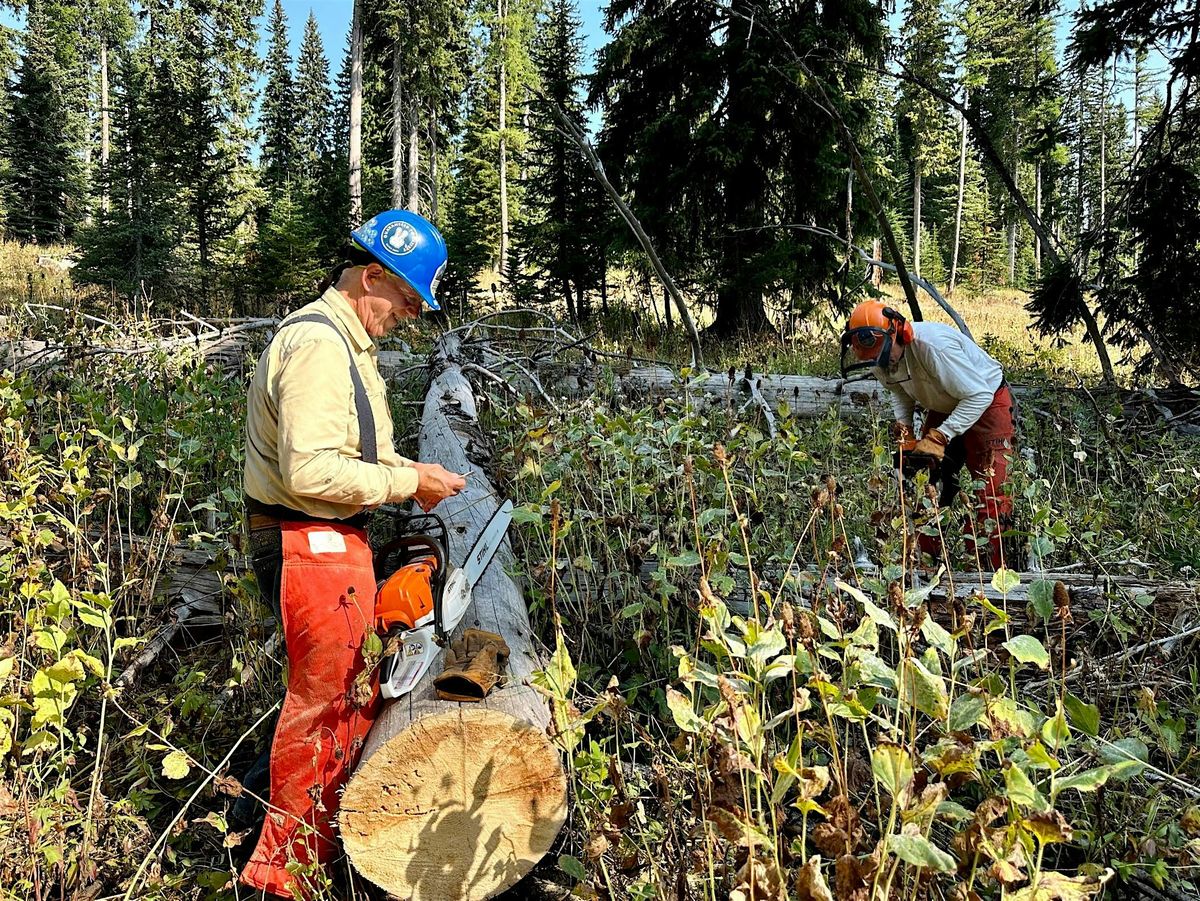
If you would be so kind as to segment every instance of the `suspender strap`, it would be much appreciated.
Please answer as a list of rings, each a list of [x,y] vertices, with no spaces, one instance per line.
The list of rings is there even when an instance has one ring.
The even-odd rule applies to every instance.
[[[290,319],[281,324],[280,328],[299,323],[308,322],[325,324],[335,331],[345,346],[349,357],[349,372],[353,384],[355,405],[361,442],[361,457],[364,462],[372,464],[378,463],[377,439],[374,416],[362,378],[354,361],[354,355],[346,338],[329,317],[320,313],[311,313]]]

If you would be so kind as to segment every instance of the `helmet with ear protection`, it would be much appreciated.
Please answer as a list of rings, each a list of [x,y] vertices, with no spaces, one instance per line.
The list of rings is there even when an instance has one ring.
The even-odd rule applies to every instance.
[[[902,346],[912,343],[914,336],[912,324],[899,312],[881,301],[869,300],[856,305],[841,338],[841,369],[843,378],[850,372],[862,369],[888,366],[894,342]],[[851,352],[858,362],[848,363],[848,356]]]

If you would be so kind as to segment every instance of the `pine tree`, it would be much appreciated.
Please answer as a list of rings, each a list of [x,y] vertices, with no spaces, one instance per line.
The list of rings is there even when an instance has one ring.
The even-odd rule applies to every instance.
[[[924,256],[938,247],[935,242],[922,245],[922,184],[928,175],[947,176],[954,153],[947,139],[952,133],[944,105],[925,89],[903,80],[896,112],[900,125],[900,136],[909,164],[912,189],[912,252],[915,275],[927,270],[922,265]],[[949,45],[950,29],[941,7],[941,0],[910,0],[901,33],[901,44],[905,49],[904,67],[908,72],[941,89],[946,90],[949,71]]]
[[[528,135],[521,125],[536,77],[530,49],[534,30],[535,0],[510,0],[500,3],[498,10],[484,0],[475,14],[480,25],[479,36],[473,47],[472,76],[468,81],[467,114],[460,155],[456,163],[454,208],[448,237],[464,276],[488,267],[504,268],[507,242],[506,229],[519,229],[522,217],[522,192],[518,180]]]
[[[712,328],[718,334],[769,329],[764,300],[782,294],[804,307],[812,306],[836,278],[842,255],[822,237],[773,225],[798,222],[841,223],[845,214],[848,157],[833,119],[796,86],[804,81],[781,50],[783,40],[806,55],[807,66],[822,83],[857,143],[864,143],[869,117],[862,66],[846,67],[834,59],[877,60],[883,32],[880,7],[865,0],[842,2],[830,20],[817,5],[730,3],[664,3],[659,0],[613,0],[605,12],[614,39],[602,52],[591,94],[606,110],[600,148],[606,163],[680,281],[716,296],[717,316]]]
[[[270,40],[265,66],[266,78],[260,115],[262,136],[261,167],[261,181],[271,201],[278,198],[296,171],[299,152],[297,126],[301,120],[292,71],[287,22],[281,0],[275,0],[269,24]]]
[[[533,107],[528,177],[524,181],[527,219],[516,235],[524,267],[538,273],[549,295],[560,297],[575,321],[585,321],[590,314],[587,293],[603,275],[601,243],[606,199],[575,145],[561,131],[547,102],[560,108],[582,131],[586,126],[581,94],[584,79],[580,72],[582,45],[577,7],[573,0],[552,0],[533,48],[533,58],[539,73],[543,101]],[[521,274],[520,266],[513,269],[514,278]]]
[[[4,149],[8,164],[6,184],[7,231],[18,240],[46,243],[70,240],[85,213],[85,189],[80,144],[64,88],[70,81],[61,60],[49,14],[39,0],[32,0],[27,9],[26,26],[4,134]]]
[[[174,227],[169,202],[176,189],[166,181],[156,148],[150,111],[152,70],[148,53],[144,47],[113,54],[112,105],[112,150],[109,163],[104,172],[101,189],[111,202],[101,209],[93,226],[80,235],[84,253],[74,277],[103,285],[125,296],[165,283],[178,233]]]

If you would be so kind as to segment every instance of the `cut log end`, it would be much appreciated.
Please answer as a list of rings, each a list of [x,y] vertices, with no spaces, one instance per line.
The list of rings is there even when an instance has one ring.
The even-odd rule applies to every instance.
[[[517,883],[550,849],[566,817],[567,786],[558,753],[541,728],[501,712],[480,707],[463,707],[423,718],[379,747],[357,770],[341,802],[340,829],[344,847],[359,872],[396,897],[418,899],[487,899]]]

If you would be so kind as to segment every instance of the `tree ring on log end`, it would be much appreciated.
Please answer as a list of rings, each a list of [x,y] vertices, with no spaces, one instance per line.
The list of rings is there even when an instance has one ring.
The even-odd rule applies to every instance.
[[[464,705],[448,712],[426,716],[385,742],[360,766],[346,788],[339,817],[342,842],[357,872],[396,896],[429,901],[488,898],[514,885],[548,852],[566,817],[567,786],[559,754],[541,728],[502,712]]]

